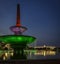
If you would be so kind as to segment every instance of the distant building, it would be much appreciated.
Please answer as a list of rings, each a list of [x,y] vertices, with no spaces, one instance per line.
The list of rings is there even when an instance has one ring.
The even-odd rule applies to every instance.
[[[33,48],[43,48],[41,49],[46,48],[47,48],[52,50],[57,47],[53,46],[49,46],[43,45],[45,46],[36,46]]]

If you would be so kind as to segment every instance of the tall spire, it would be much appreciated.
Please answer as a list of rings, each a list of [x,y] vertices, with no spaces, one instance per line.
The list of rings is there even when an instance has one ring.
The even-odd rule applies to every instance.
[[[20,19],[20,6],[21,5],[17,4],[17,15],[16,26],[20,27],[21,26]]]
[[[21,26],[20,19],[20,6],[21,5],[17,4],[17,16],[16,25],[15,26],[11,26],[10,29],[13,33],[14,32],[15,35],[22,35],[23,32],[27,30],[27,28],[23,26]]]

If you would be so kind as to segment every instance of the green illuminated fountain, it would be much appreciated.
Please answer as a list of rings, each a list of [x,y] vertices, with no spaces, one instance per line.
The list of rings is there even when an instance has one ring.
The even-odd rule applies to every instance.
[[[20,48],[24,49],[27,45],[28,44],[32,43],[35,39],[35,37],[24,35],[3,35],[5,36],[0,36],[0,41],[2,41],[7,44],[9,43],[9,45],[10,43],[13,49],[22,49]]]
[[[21,34],[28,29],[27,28],[23,26],[21,26],[20,17],[20,6],[21,5],[17,4],[17,18],[16,25],[15,26],[11,26],[10,29],[14,34],[15,35],[6,35],[0,36],[0,41],[1,41],[7,44],[10,44],[11,46],[14,50],[14,52],[17,50],[19,52],[21,51],[22,52],[20,56],[24,54],[24,51],[23,51],[27,46],[27,44],[29,44],[35,41],[36,38],[32,36],[25,35]],[[16,53],[15,56],[17,55]],[[19,54],[19,53],[18,53],[18,54]]]

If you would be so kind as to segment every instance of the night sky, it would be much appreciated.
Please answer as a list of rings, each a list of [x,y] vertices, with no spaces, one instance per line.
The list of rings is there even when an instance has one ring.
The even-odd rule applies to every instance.
[[[34,36],[37,38],[35,42],[36,43],[31,44],[34,46],[35,45],[45,45],[43,44],[48,45],[60,46],[60,0],[0,0],[0,35],[14,34],[10,31],[9,27],[12,26],[14,26],[16,22],[16,7],[17,3],[19,3],[21,7],[21,23],[22,25],[27,27],[29,29],[23,34],[27,35]]]

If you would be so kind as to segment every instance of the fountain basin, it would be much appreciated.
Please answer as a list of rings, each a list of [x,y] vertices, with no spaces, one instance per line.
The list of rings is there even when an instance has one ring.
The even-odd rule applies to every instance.
[[[33,40],[34,42],[36,38],[32,36],[22,35],[3,35],[5,36],[0,36],[0,41],[2,41],[7,44],[7,43],[14,44],[23,44],[21,43],[25,44],[28,44],[33,42]]]
[[[17,49],[23,49],[27,46],[26,45],[31,43],[35,41],[36,38],[32,36],[24,35],[2,35],[4,36],[0,36],[0,41],[4,42],[6,44],[10,44],[12,48]]]

